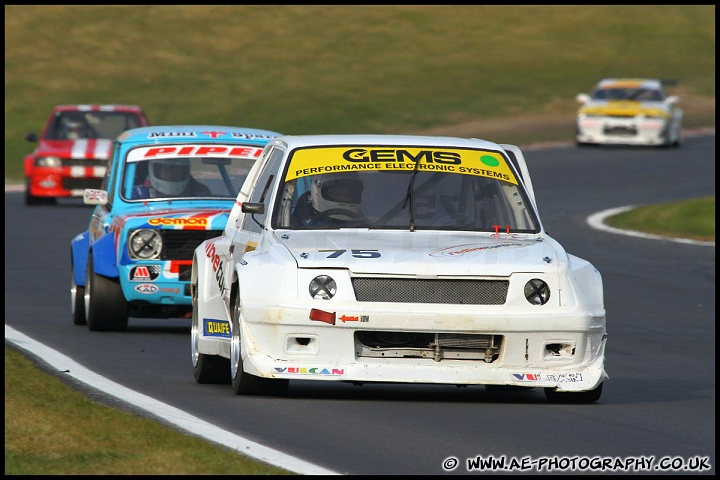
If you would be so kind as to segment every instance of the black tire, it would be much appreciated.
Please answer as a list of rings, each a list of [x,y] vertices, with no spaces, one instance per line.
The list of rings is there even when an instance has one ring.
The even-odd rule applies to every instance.
[[[232,332],[231,349],[230,370],[231,382],[234,393],[238,395],[253,395],[282,396],[286,394],[289,386],[289,380],[285,379],[278,379],[262,378],[246,373],[243,369],[243,365],[241,353],[241,340],[239,323],[240,307],[240,303],[237,286],[236,284],[233,288],[233,295],[231,296],[232,306]]]
[[[193,374],[197,383],[204,384],[230,384],[230,363],[228,359],[220,356],[203,354],[199,353],[199,340],[202,327],[197,312],[197,284],[191,285],[192,311],[191,344]]]
[[[87,264],[85,294],[84,296],[86,319],[89,330],[94,331],[125,331],[128,323],[128,305],[121,288],[119,280],[107,278],[94,272],[92,256],[92,252],[89,252]]]
[[[85,293],[85,288],[77,286],[74,277],[74,262],[71,253],[71,266],[73,269],[71,272],[71,303],[73,323],[76,325],[86,325],[87,323],[85,313],[85,303],[84,299]]]
[[[551,403],[574,404],[583,404],[597,402],[601,396],[603,384],[601,383],[594,389],[589,391],[579,392],[566,392],[558,391],[553,388],[545,388],[544,390],[547,401]]]

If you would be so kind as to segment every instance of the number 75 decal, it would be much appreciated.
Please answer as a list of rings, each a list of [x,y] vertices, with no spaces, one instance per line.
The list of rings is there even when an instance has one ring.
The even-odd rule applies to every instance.
[[[379,258],[381,255],[378,250],[351,250],[351,255],[356,258]],[[349,250],[341,249],[343,250],[319,250],[319,252],[332,252],[325,258],[338,258]]]

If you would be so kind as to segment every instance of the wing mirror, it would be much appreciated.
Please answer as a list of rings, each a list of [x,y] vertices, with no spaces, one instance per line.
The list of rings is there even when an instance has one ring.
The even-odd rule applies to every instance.
[[[264,203],[259,203],[243,202],[241,208],[241,212],[246,213],[250,213],[253,220],[258,225],[263,229],[265,228],[265,225],[261,223],[255,218],[255,214],[264,214]]]
[[[584,93],[580,93],[576,95],[576,101],[581,104],[584,104],[590,101],[590,97],[588,94]]]

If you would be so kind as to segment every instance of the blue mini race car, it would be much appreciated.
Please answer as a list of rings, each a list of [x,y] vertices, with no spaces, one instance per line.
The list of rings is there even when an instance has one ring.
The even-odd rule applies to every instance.
[[[238,127],[206,125],[148,126],[127,130],[115,140],[101,189],[85,189],[83,203],[95,205],[88,229],[71,240],[72,283],[70,287],[73,323],[87,326],[92,331],[125,331],[129,317],[166,318],[191,316],[190,277],[194,250],[202,242],[222,234],[239,191],[266,144],[280,133],[271,131]]]

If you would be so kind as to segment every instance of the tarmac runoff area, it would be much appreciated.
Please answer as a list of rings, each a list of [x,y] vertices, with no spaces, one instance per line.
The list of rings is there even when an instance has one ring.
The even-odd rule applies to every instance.
[[[340,473],[323,468],[261,445],[222,429],[180,410],[117,384],[83,367],[64,355],[24,335],[6,324],[5,329],[5,339],[20,349],[27,352],[40,359],[54,369],[69,375],[81,382],[146,411],[183,430],[229,448],[241,454],[298,474],[315,475],[340,475]],[[611,233],[650,239],[715,247],[715,242],[710,242],[660,236],[641,232],[617,229],[606,225],[603,220],[608,217],[635,208],[635,206],[626,206],[601,211],[587,217],[587,224],[593,228]],[[5,192],[24,192],[24,185],[5,185]],[[565,144],[554,143],[532,146],[529,148],[556,148]],[[713,128],[710,132],[701,132],[714,134]]]

